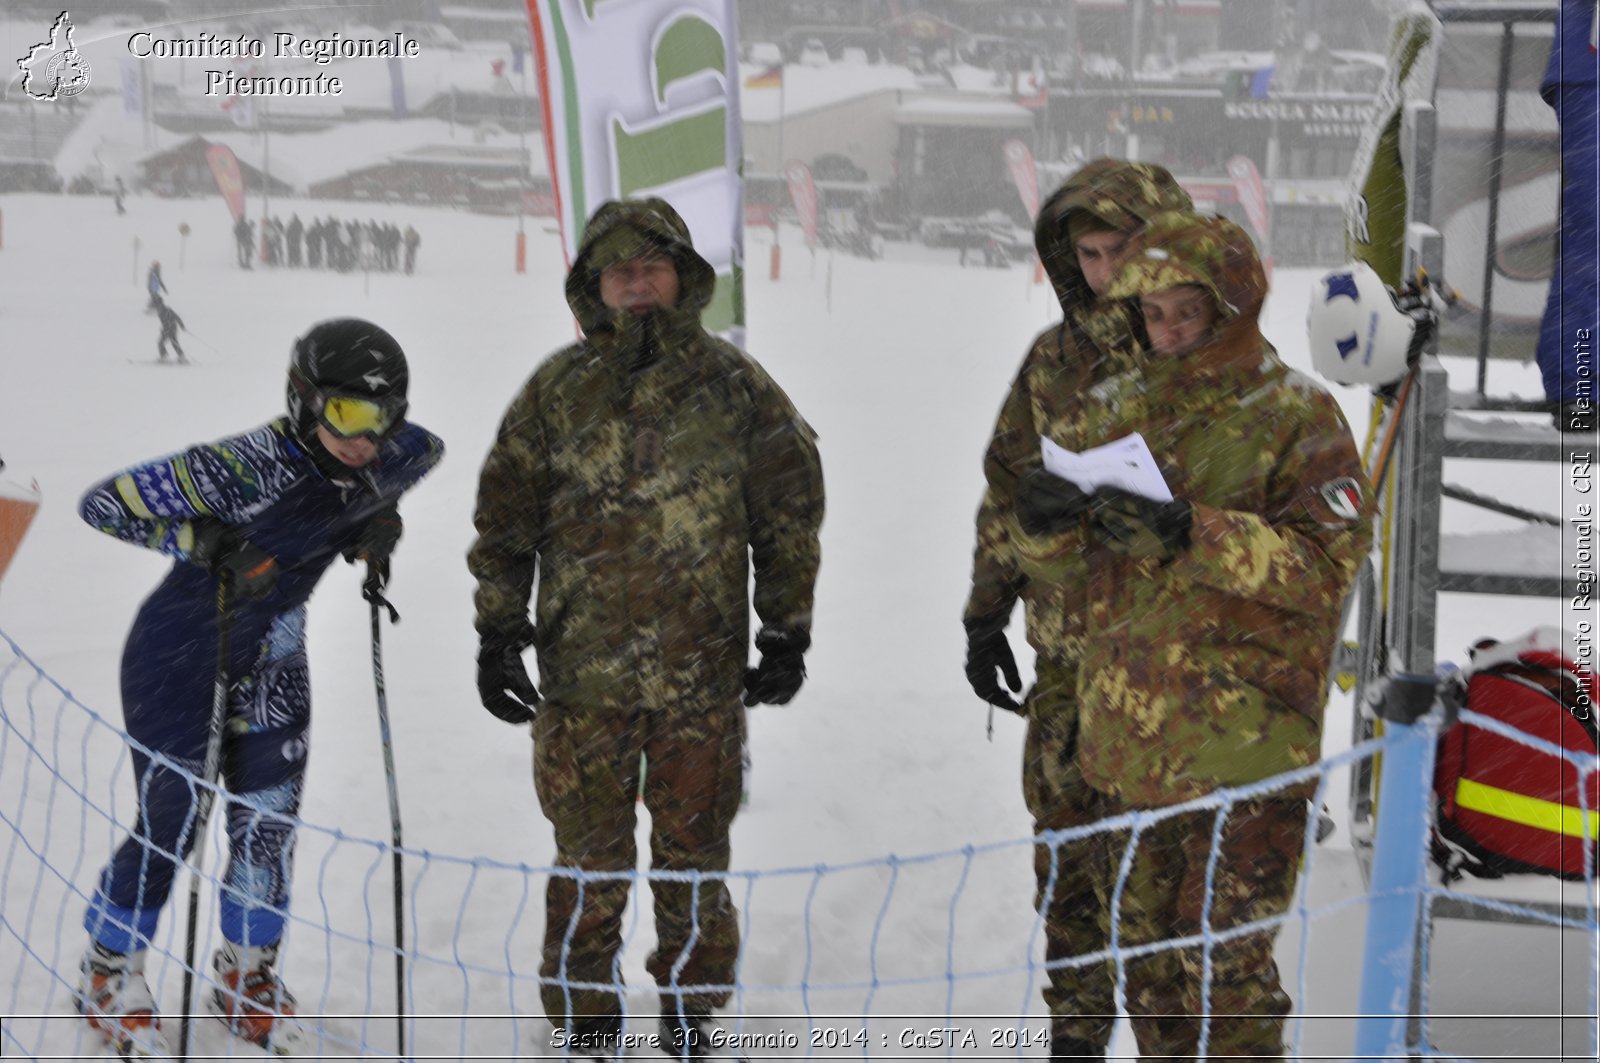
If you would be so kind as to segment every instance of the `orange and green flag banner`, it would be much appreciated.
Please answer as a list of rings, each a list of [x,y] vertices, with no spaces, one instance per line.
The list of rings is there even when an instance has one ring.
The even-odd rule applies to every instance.
[[[544,136],[566,255],[572,262],[588,216],[607,199],[652,195],[668,199],[689,225],[696,248],[718,273],[716,294],[703,319],[707,328],[743,342],[742,148],[734,0],[528,0],[541,100]]]

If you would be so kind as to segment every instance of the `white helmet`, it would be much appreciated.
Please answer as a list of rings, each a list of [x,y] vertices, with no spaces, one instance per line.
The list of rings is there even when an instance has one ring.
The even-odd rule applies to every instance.
[[[1418,322],[1397,306],[1392,292],[1369,265],[1358,260],[1326,274],[1313,286],[1307,320],[1313,368],[1323,377],[1340,384],[1383,386],[1399,379],[1407,372],[1409,352]]]

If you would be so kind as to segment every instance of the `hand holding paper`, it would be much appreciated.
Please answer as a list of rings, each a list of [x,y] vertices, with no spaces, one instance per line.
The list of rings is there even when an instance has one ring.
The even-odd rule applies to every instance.
[[[1119,440],[1081,452],[1069,451],[1045,437],[1040,437],[1044,469],[1075,484],[1085,492],[1093,493],[1103,487],[1112,487],[1158,502],[1169,502],[1174,498],[1155,460],[1142,436],[1136,432]]]

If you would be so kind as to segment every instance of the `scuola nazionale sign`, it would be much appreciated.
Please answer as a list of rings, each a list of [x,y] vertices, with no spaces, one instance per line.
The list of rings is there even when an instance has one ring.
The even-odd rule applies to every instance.
[[[1224,101],[1223,110],[1224,118],[1231,121],[1270,122],[1276,120],[1281,124],[1292,123],[1307,137],[1359,137],[1376,110],[1376,103],[1368,101],[1333,101],[1278,99]]]

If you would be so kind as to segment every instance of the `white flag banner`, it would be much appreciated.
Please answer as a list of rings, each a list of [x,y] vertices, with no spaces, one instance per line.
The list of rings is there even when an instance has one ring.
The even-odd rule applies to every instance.
[[[653,195],[667,199],[688,223],[696,249],[718,272],[717,292],[703,319],[707,328],[743,343],[742,148],[734,0],[528,0],[540,91],[545,142],[567,260],[572,262],[588,216],[607,199]]]

